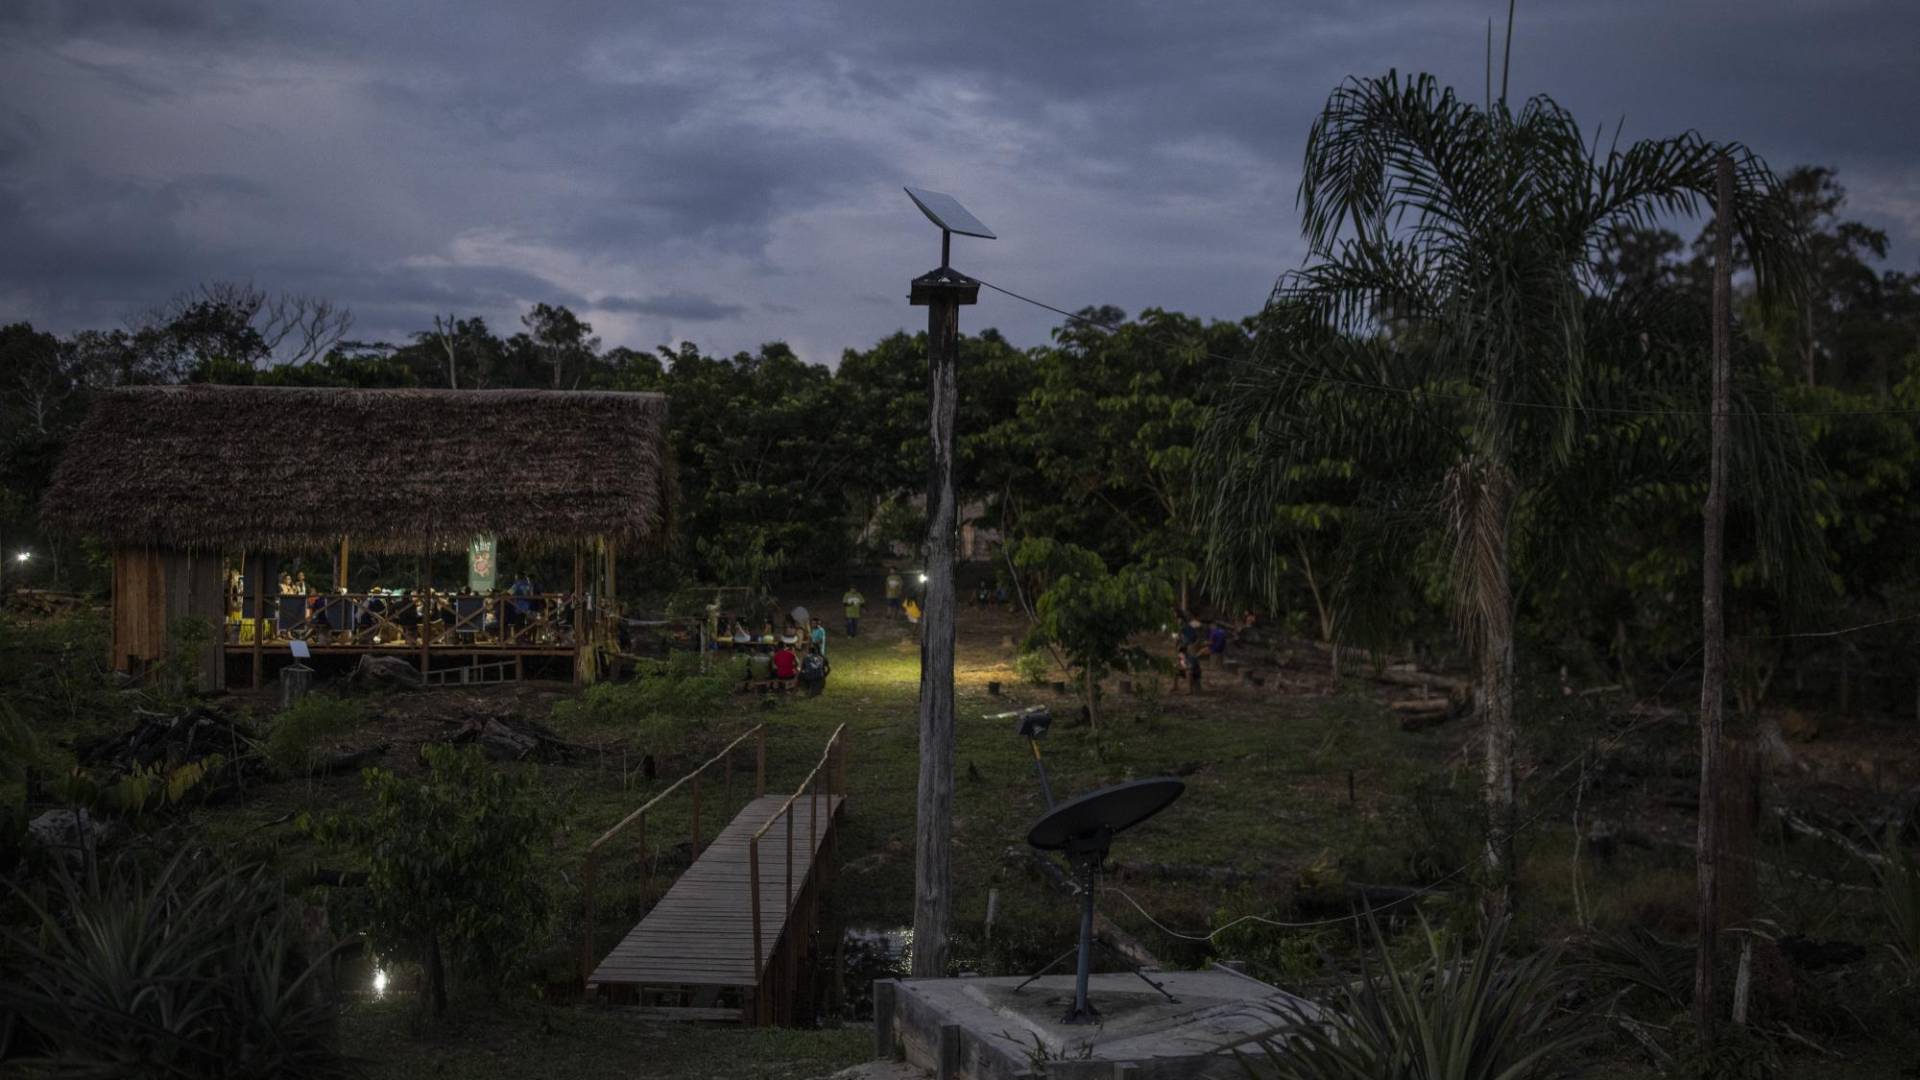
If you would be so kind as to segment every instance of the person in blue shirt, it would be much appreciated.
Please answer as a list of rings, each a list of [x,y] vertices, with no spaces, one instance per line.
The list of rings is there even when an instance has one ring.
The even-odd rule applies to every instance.
[[[811,628],[809,632],[809,638],[813,652],[824,658],[827,653],[827,633],[820,619],[816,617],[811,620]]]

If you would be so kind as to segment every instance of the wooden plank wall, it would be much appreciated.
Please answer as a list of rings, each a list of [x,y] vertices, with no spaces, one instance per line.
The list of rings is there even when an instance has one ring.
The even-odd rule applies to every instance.
[[[136,673],[163,656],[165,649],[165,587],[158,552],[149,548],[117,547],[113,553],[112,624],[110,660],[115,670]]]
[[[166,656],[168,622],[191,615],[209,620],[216,636],[201,658],[202,689],[213,690],[225,687],[220,638],[224,631],[224,591],[218,555],[136,547],[119,547],[113,553],[110,661],[115,670],[137,673]]]
[[[195,617],[205,620],[212,626],[215,636],[200,657],[201,688],[208,691],[224,689],[224,666],[220,641],[224,634],[224,590],[218,557],[209,553],[166,551],[161,554],[161,561],[166,573],[165,600],[165,625],[182,618]]]

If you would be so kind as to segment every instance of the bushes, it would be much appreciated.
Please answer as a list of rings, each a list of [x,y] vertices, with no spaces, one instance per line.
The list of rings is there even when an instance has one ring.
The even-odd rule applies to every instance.
[[[311,769],[315,753],[323,741],[357,730],[365,721],[364,708],[358,701],[310,693],[279,715],[269,729],[264,752],[277,771],[288,776],[302,775]]]
[[[301,955],[297,926],[277,881],[260,869],[225,869],[179,853],[153,873],[124,858],[77,879],[61,875],[46,906],[18,897],[30,913],[30,927],[0,932],[8,978],[0,981],[0,1013],[17,1021],[0,1024],[0,1058],[35,1075],[139,1077],[328,1077],[354,1075],[332,1045],[336,1004],[321,997],[315,982],[332,957]]]
[[[625,729],[631,731],[631,747],[641,755],[658,757],[678,752],[685,746],[689,733],[731,693],[736,678],[721,661],[710,671],[702,671],[698,656],[685,655],[644,666],[633,681],[622,683],[600,683],[589,688],[576,699],[556,703],[551,716],[559,726]]]
[[[549,899],[535,853],[546,840],[550,816],[533,773],[492,770],[480,748],[430,745],[421,750],[429,769],[423,778],[403,778],[376,768],[364,773],[374,804],[365,812],[302,823],[321,840],[355,848],[367,861],[371,907],[370,939],[378,955],[419,961],[426,971],[429,1004],[436,1016],[445,1010],[445,968],[496,990],[510,982],[544,936],[550,917]]]
[[[1037,650],[1021,652],[1015,661],[1014,668],[1018,676],[1030,685],[1039,686],[1046,684],[1051,678],[1056,669],[1052,659],[1044,652]]]
[[[1880,907],[1891,936],[1891,948],[1909,981],[1920,980],[1920,858],[1900,844],[1896,833],[1881,849],[1883,861],[1877,868]]]

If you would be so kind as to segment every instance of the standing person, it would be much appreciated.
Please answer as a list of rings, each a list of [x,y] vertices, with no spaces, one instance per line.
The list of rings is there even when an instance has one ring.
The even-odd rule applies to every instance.
[[[897,620],[903,616],[902,606],[904,595],[904,582],[898,571],[890,569],[885,579],[885,595],[889,617]]]
[[[1228,644],[1228,634],[1223,624],[1215,621],[1210,630],[1208,636],[1208,653],[1216,662],[1220,662],[1224,657]]]
[[[1190,695],[1200,693],[1201,668],[1198,655],[1183,643],[1177,648],[1176,663],[1176,678],[1184,673]]]
[[[851,638],[857,636],[857,630],[862,608],[866,602],[865,598],[856,587],[850,585],[842,599],[845,615],[847,636]]]
[[[809,640],[812,650],[823,658],[827,655],[827,633],[822,622],[819,618],[812,618],[809,634]]]
[[[308,596],[312,596],[314,591],[307,581],[307,579],[303,569],[296,575],[295,582],[295,591],[297,595]]]
[[[279,595],[295,595],[295,587],[291,575],[283,572],[280,576],[278,591]]]

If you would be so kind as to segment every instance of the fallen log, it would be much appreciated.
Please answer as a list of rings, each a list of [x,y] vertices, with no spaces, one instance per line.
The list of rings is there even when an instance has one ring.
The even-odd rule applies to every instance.
[[[1465,696],[1471,693],[1472,685],[1470,680],[1418,670],[1409,665],[1397,665],[1378,670],[1365,670],[1360,672],[1382,682],[1430,690],[1444,690],[1450,693]]]

